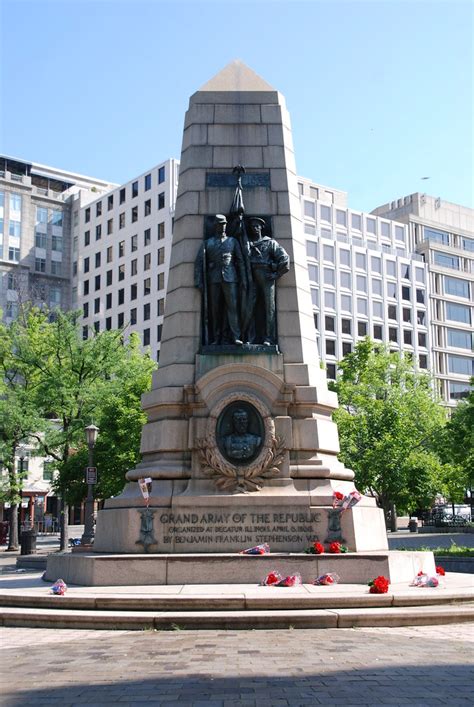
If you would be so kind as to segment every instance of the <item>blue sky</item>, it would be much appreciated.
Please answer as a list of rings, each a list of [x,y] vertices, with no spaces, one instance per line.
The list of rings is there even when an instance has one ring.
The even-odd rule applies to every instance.
[[[291,116],[298,174],[349,192],[349,206],[364,211],[417,190],[452,201],[473,207],[473,78],[472,3],[468,0],[375,0],[366,2],[337,0],[244,0],[234,1],[136,0],[2,0],[2,123],[0,149],[6,154],[121,183],[131,179],[166,158],[180,155],[183,120],[189,96],[233,59],[240,58],[285,96]]]

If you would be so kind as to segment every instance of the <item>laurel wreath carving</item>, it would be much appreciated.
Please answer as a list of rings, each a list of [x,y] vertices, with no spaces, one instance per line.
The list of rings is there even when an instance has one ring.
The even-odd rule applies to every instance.
[[[256,462],[246,467],[235,466],[224,460],[215,443],[213,436],[209,435],[207,437],[198,439],[197,443],[202,471],[215,482],[216,486],[221,490],[226,490],[236,492],[250,492],[260,490],[264,484],[266,479],[270,479],[278,474],[285,455],[284,441],[282,437],[271,435],[271,444],[266,449],[265,453],[257,458]]]

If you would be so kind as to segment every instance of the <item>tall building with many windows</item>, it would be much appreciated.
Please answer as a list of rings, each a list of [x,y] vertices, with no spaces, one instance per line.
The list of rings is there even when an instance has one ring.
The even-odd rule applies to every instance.
[[[84,201],[96,198],[98,194],[108,192],[114,185],[103,181],[35,163],[1,156],[0,161],[0,307],[7,322],[16,318],[20,304],[27,301],[67,309],[71,308],[71,265],[72,201],[79,192]]]
[[[385,218],[395,219],[407,225],[410,248],[420,254],[427,266],[429,278],[429,318],[431,334],[432,370],[442,397],[450,406],[456,405],[459,400],[467,396],[470,388],[470,379],[474,374],[474,332],[473,328],[474,314],[474,210],[420,193],[415,193],[377,208],[372,213]]]

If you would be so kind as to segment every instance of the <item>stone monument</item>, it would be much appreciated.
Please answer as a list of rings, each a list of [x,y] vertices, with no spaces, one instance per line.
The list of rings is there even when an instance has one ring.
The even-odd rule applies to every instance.
[[[343,513],[333,509],[333,491],[354,492],[353,473],[338,461],[338,431],[330,416],[337,406],[336,395],[328,390],[325,373],[319,365],[290,123],[283,96],[242,63],[235,60],[191,97],[185,120],[172,249],[159,367],[154,375],[152,389],[142,400],[148,419],[141,436],[142,463],[127,473],[127,485],[122,495],[108,500],[98,516],[94,552],[135,554],[232,553],[266,541],[274,552],[301,552],[314,541],[342,540],[351,551],[384,551],[387,547],[384,519],[373,498],[363,497],[358,504]],[[151,491],[146,514],[138,480],[151,478]]]

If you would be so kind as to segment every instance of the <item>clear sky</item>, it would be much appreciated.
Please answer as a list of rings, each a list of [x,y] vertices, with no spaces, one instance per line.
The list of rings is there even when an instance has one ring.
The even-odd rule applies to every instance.
[[[5,154],[116,182],[126,182],[168,157],[180,157],[183,120],[189,96],[233,59],[239,58],[285,96],[291,116],[298,174],[317,182],[349,192],[349,205],[364,211],[418,190],[473,207],[473,3],[469,0],[238,0],[2,0],[2,124],[0,150]]]

